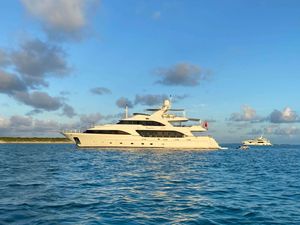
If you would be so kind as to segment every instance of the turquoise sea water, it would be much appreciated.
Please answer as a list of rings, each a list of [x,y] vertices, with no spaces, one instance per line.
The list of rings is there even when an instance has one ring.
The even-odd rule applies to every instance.
[[[0,224],[300,224],[300,146],[280,146],[253,148],[246,150],[237,150],[235,145],[228,145],[229,150],[209,151],[174,151],[152,150],[98,150],[94,149],[80,150],[73,145],[53,144],[0,144]]]

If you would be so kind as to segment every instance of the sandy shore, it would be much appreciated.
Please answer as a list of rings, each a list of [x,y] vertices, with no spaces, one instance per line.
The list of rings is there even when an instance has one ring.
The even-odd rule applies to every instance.
[[[58,142],[52,141],[54,142],[46,141],[7,141],[9,142],[1,141],[0,139],[0,144],[72,144],[74,143],[70,141],[66,142]]]
[[[0,137],[0,144],[70,144],[74,143],[70,140],[66,138],[54,137],[55,138],[49,137]]]

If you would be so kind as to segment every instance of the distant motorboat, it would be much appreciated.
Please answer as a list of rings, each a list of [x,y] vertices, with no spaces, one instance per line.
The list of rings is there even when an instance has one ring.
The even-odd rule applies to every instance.
[[[271,141],[266,138],[265,138],[262,136],[259,137],[254,139],[252,139],[246,140],[242,142],[243,145],[250,146],[272,146]]]

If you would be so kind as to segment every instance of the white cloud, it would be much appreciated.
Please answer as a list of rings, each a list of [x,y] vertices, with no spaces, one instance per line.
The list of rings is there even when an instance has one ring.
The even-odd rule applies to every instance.
[[[0,93],[5,94],[24,104],[28,105],[34,108],[29,114],[33,115],[42,112],[42,110],[51,111],[55,111],[63,107],[64,115],[71,117],[75,115],[73,108],[65,103],[65,99],[61,97],[55,97],[51,96],[45,92],[39,91],[35,91],[31,92],[30,90],[39,88],[42,86],[48,86],[47,78],[51,76],[58,77],[63,77],[69,74],[71,70],[66,60],[66,54],[62,48],[56,45],[41,41],[38,39],[32,39],[30,40],[25,40],[22,44],[20,48],[10,51],[6,51],[0,48],[0,60],[2,55],[9,59],[10,71],[9,73],[7,68],[0,69]]]
[[[96,88],[91,88],[90,91],[92,94],[99,95],[110,94],[112,93],[110,89],[103,87],[94,87]]]
[[[14,95],[15,99],[27,105],[31,106],[36,109],[40,109],[48,111],[54,111],[62,107],[63,105],[62,99],[59,97],[53,97],[47,94],[46,92],[35,91],[33,92],[18,92]]]
[[[21,0],[29,12],[33,15],[39,18],[50,25],[54,27],[65,29],[77,29],[83,27],[86,23],[83,7],[84,0],[25,0]]]
[[[164,94],[163,95],[159,95],[147,94],[145,95],[136,95],[135,98],[134,104],[138,104],[150,106],[158,105],[162,104],[162,102],[166,99],[168,99],[168,96]]]
[[[78,39],[82,34],[83,29],[86,27],[88,22],[87,17],[87,12],[88,6],[99,1],[97,0],[21,0],[23,4],[29,13],[40,21],[43,25],[45,29],[50,37],[54,37]]]
[[[93,125],[97,123],[105,117],[99,113],[95,113],[93,114],[87,114],[89,115],[84,114],[80,116],[80,121],[83,126],[89,126]]]
[[[232,113],[229,119],[229,120],[238,122],[243,121],[248,121],[253,122],[261,120],[261,118],[257,115],[256,110],[250,107],[250,106],[245,105],[243,106],[242,107],[242,112],[236,113]]]
[[[129,108],[133,108],[134,104],[128,99],[124,97],[120,97],[116,102],[116,105],[120,108],[125,108],[127,106]]]
[[[59,77],[63,77],[69,74],[72,71],[67,62],[66,53],[60,46],[52,44],[49,42],[44,42],[38,39],[31,39],[29,40],[24,40],[21,45],[18,49],[14,50],[10,53],[12,65],[19,74],[26,84],[32,88],[36,88],[41,85],[45,86],[49,85],[48,84],[45,79],[50,76]]]
[[[160,68],[156,69],[155,74],[161,78],[157,81],[157,83],[169,86],[195,86],[199,85],[201,81],[207,80],[211,74],[211,72],[207,71],[205,71],[198,66],[193,64],[187,63],[179,63],[167,68]]]
[[[291,107],[286,107],[283,111],[275,110],[271,113],[269,117],[270,121],[270,122],[275,123],[289,123],[300,122],[300,118],[297,113],[290,108]]]

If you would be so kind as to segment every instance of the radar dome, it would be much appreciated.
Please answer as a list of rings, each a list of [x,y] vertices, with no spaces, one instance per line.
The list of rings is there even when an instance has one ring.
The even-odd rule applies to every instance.
[[[170,100],[166,99],[165,101],[164,99],[164,107],[170,108],[171,104]]]

